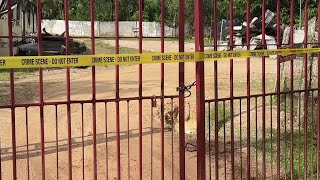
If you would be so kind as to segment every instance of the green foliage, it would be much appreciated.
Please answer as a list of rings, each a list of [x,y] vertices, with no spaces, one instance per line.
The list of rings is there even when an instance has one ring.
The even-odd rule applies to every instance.
[[[69,12],[70,20],[90,20],[90,0],[69,0]],[[139,9],[138,0],[119,0],[119,21],[137,21]],[[63,4],[64,0],[42,0],[42,4],[43,18],[50,19],[64,19]],[[99,21],[110,21],[114,20],[114,0],[95,0],[95,19]],[[161,6],[161,0],[143,0],[143,21],[153,21],[160,22]],[[167,25],[172,26],[178,26],[179,10],[179,0],[165,0],[165,20]],[[204,24],[205,29],[211,27],[213,20],[213,0],[203,0]],[[193,32],[194,22],[194,0],[185,0],[186,4],[185,15],[186,23],[189,28],[189,32]],[[246,4],[247,0],[234,0],[234,17],[242,21],[246,21]],[[218,19],[229,19],[230,11],[229,0],[221,0],[217,2],[217,11]],[[286,24],[290,24],[290,1],[281,1],[281,21]],[[256,17],[261,17],[262,8],[261,1],[251,1],[250,12],[251,18]],[[308,11],[308,19],[317,15],[317,0],[309,0]],[[300,22],[300,6],[299,4],[300,0],[294,0],[294,13],[295,25],[298,26]],[[266,1],[266,8],[276,13],[276,4],[277,0]],[[304,4],[302,4],[301,19],[303,22],[304,12]]]

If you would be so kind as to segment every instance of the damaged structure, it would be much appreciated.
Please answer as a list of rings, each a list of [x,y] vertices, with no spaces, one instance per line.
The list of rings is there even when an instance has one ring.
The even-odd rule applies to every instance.
[[[15,38],[13,39],[14,43],[14,51],[15,55],[17,52],[17,48],[16,46],[22,41],[29,41],[26,39],[21,38],[21,36],[29,36],[34,33],[36,32],[36,6],[32,3],[30,1],[24,0],[12,0],[11,3],[12,17],[8,18],[8,1],[6,0],[0,0],[0,36],[8,36],[9,34],[8,29],[8,19],[12,20],[12,32],[13,36],[20,36],[19,38]],[[0,56],[8,56],[9,54],[8,47],[9,49],[9,39],[7,38],[0,38]]]
[[[233,38],[234,50],[246,50],[246,27],[250,25],[250,50],[262,49],[262,28],[265,28],[265,43],[267,49],[277,49],[276,31],[277,27],[276,18],[276,14],[268,9],[265,13],[265,27],[262,27],[262,18],[254,17],[248,25],[245,21],[239,27],[239,23],[233,26]],[[226,26],[222,26],[223,22],[229,24],[229,21],[222,21],[218,23],[219,44],[217,49],[220,51],[225,51],[229,50],[229,43],[230,35],[223,36],[228,33],[230,27]],[[310,43],[309,47],[312,47],[312,44],[317,44],[317,35],[316,28],[317,18],[315,17],[308,21],[308,43]],[[283,47],[288,47],[290,40],[290,27],[281,23],[280,32],[280,40]],[[294,41],[295,47],[304,47],[304,41],[305,43],[304,34],[304,30],[294,29]],[[276,56],[270,56],[272,59],[276,58]],[[220,38],[224,36],[224,40]]]
[[[36,5],[28,0],[12,0],[11,6],[12,12],[12,17],[8,18],[8,0],[0,0],[0,36],[5,37],[9,36],[8,29],[8,19],[13,19],[12,20],[12,36],[18,36],[13,38],[13,46],[14,55],[25,56],[37,56],[39,51],[38,49],[37,26],[37,22]],[[65,40],[65,33],[58,35],[53,35],[47,32],[43,28],[42,37],[42,55],[61,55],[66,53]],[[70,54],[83,54],[86,50],[85,44],[81,44],[70,39],[69,41],[70,47]],[[9,38],[0,38],[0,56],[9,56]]]

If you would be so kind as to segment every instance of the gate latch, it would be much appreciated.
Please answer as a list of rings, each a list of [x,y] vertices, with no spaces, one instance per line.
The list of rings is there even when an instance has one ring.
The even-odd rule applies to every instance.
[[[192,93],[191,93],[190,89],[194,86],[196,85],[196,81],[195,81],[190,85],[181,87],[177,87],[176,90],[177,91],[187,92],[190,93],[186,96],[184,97],[186,98],[190,97]]]

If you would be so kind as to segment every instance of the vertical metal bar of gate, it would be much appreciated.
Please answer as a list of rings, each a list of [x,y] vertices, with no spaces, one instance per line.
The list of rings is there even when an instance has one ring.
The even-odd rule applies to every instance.
[[[306,180],[308,175],[307,171],[308,169],[307,158],[307,153],[308,147],[307,149],[308,137],[308,129],[307,131],[308,125],[308,54],[304,54],[304,91],[305,89],[304,98],[304,177]],[[305,0],[304,17],[304,32],[305,48],[309,47],[308,46],[308,1],[310,0]]]
[[[97,144],[96,133],[97,135],[96,128],[96,69],[94,65],[92,68],[92,119],[93,127],[92,125],[93,131],[93,171],[94,169],[93,175],[93,179],[96,180],[97,178]],[[95,32],[94,23],[95,19],[94,10],[95,1],[94,0],[90,0],[90,12],[91,32],[91,44],[92,54],[95,54]]]
[[[291,158],[290,165],[290,176],[292,180],[294,177],[294,133],[293,135],[294,127],[294,109],[293,111],[294,105],[294,64],[294,60],[291,60],[290,63],[290,106],[290,132],[291,130],[290,137],[290,160]],[[293,48],[294,46],[294,27],[293,29],[294,23],[294,0],[291,0],[290,11],[290,47]]]
[[[251,179],[251,144],[250,146],[251,137],[250,130],[251,132],[250,123],[250,113],[247,113],[247,179]],[[248,23],[251,22],[250,11],[251,0],[247,0],[246,3],[246,20],[247,24],[246,29],[246,42],[247,50],[250,50],[250,26],[248,26]],[[250,93],[251,95],[250,88],[250,58],[251,57],[247,58],[247,111],[249,111],[251,107],[250,106]]]
[[[185,178],[185,122],[185,104],[184,93],[183,91],[179,91],[179,156],[180,176],[180,180],[184,180]],[[184,52],[185,31],[185,0],[179,0],[179,52]],[[185,82],[184,63],[180,61],[179,66],[179,87],[183,87]]]
[[[266,150],[265,129],[265,119],[266,121],[265,114],[266,109],[265,106],[265,66],[265,56],[263,56],[262,59],[262,147],[263,150],[262,155],[262,171],[263,179],[266,179]],[[266,43],[265,39],[266,35],[265,28],[266,27],[265,22],[265,17],[266,19],[265,12],[265,0],[262,0],[262,40],[262,49],[266,49]],[[278,15],[277,17],[279,17]]]
[[[205,88],[204,79],[204,62],[196,62],[196,91],[197,97],[196,95],[197,117],[197,180],[205,180],[205,123],[205,91],[204,86]],[[195,33],[195,52],[204,52],[204,42],[203,27],[204,23],[203,8],[203,0],[194,0],[194,11]],[[204,58],[201,55],[200,58]]]
[[[44,104],[43,89],[43,69],[41,68],[39,68],[39,87],[40,105],[40,118],[41,136],[41,148],[42,174],[42,179],[44,180],[45,178],[45,148],[44,131],[45,133],[44,126],[44,115],[43,108]],[[37,23],[38,43],[38,55],[41,56],[42,54],[42,43],[41,24],[42,20],[41,13],[42,15],[41,4],[41,0],[37,0]]]
[[[116,130],[117,154],[117,179],[121,180],[121,163],[120,142],[120,113],[119,97],[120,99],[119,90],[120,90],[119,83],[119,67],[120,66],[116,65],[115,70],[115,80],[116,86],[115,90],[116,98]],[[116,34],[115,43],[115,53],[118,54],[119,54],[119,0],[116,0],[114,1],[115,5],[114,3],[115,12],[114,10],[115,16],[115,36]]]
[[[280,173],[280,149],[280,134],[281,136],[280,129],[280,90],[280,58],[281,57],[277,56],[277,95],[277,179],[280,179],[281,174]],[[280,47],[280,18],[277,18],[277,23],[276,21],[277,26],[276,27],[277,45],[277,49],[281,48]],[[280,15],[280,0],[277,0],[277,4],[276,11],[277,16]]]
[[[234,179],[235,179],[235,163],[234,161],[235,155],[234,134],[234,88],[233,65],[233,59],[230,59],[230,63],[229,61],[230,67],[230,112],[231,130],[231,178]],[[229,33],[230,39],[229,43],[231,52],[233,49],[233,0],[230,0],[230,20],[229,18],[230,24],[230,28]],[[217,111],[216,114],[218,113]]]
[[[320,51],[318,54],[318,62],[317,60],[318,66],[318,72],[317,76],[318,80],[318,96],[317,100],[318,110],[318,118],[317,141],[317,179],[319,179],[320,177],[320,171],[319,173],[320,167],[320,158],[319,154],[320,152],[320,119],[320,104],[319,106],[320,100],[320,80],[319,82],[320,76]],[[320,47],[320,0],[318,3],[318,47]]]
[[[14,69],[11,69],[10,72],[10,87],[11,107],[11,115],[12,135],[12,160],[13,166],[12,164],[13,172],[13,179],[16,179],[17,177],[17,171],[16,164],[17,166],[16,159],[16,135],[15,126],[16,122],[15,111],[15,93],[14,74]],[[12,56],[13,56],[13,43],[12,24],[12,19],[11,21],[12,14],[12,10],[11,8],[12,4],[12,0],[8,0],[7,4],[8,8],[8,27],[9,47],[9,55]]]
[[[162,174],[161,178],[164,179],[164,140],[164,63],[161,63],[161,108],[160,106],[161,115],[160,113],[161,119],[160,117],[161,125],[161,156],[162,164],[161,171],[162,169]],[[165,49],[164,48],[165,27],[165,0],[161,0],[161,53],[164,53]],[[173,159],[173,156],[172,157]]]
[[[139,64],[139,176],[140,180],[142,180],[142,170],[143,166],[142,157],[142,112],[143,114],[142,109],[142,64]],[[141,0],[139,0],[139,4],[138,2],[139,8],[139,19],[139,53],[142,53],[142,46],[143,34],[142,30],[143,12],[143,1]],[[164,179],[164,175],[163,171],[164,167],[164,162],[163,153],[161,156],[162,167],[161,168],[161,179]],[[161,150],[165,149],[164,148],[163,137],[161,137],[162,141]],[[163,136],[163,128],[161,128],[162,130],[162,135],[160,136]]]
[[[69,173],[69,179],[72,180],[72,139],[71,128],[72,130],[71,119],[71,108],[70,101],[71,103],[70,84],[71,84],[70,79],[70,67],[67,67],[66,70],[66,77],[67,83],[66,81],[67,87],[67,109],[68,137],[68,161],[69,167],[68,165]],[[68,55],[70,54],[69,33],[69,10],[68,12],[69,6],[69,1],[65,0],[64,1],[64,7],[65,25],[65,32],[66,38],[65,36],[66,51],[66,55]]]

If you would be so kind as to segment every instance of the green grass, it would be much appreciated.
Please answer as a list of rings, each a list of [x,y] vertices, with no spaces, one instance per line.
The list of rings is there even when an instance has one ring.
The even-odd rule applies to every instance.
[[[23,79],[24,78],[35,73],[38,69],[15,69],[14,72],[14,76],[15,80]],[[9,81],[10,79],[10,70],[0,70],[0,81]]]
[[[96,55],[97,54],[116,54],[115,47],[103,42],[97,41],[95,44]],[[139,52],[140,51],[136,48],[120,47],[119,52],[121,54],[138,54]],[[92,54],[92,52],[90,48],[91,46],[91,42],[88,40],[84,42],[87,48],[87,52],[86,50],[85,54]],[[145,50],[142,52],[149,53],[152,51],[145,51]]]
[[[300,134],[298,128],[293,131],[294,146],[293,157],[294,164],[293,169],[294,179],[304,179],[304,148],[305,144],[304,137],[304,130],[301,125]],[[281,137],[280,146],[281,151],[280,158],[280,166],[283,172],[281,180],[285,177],[284,173],[286,168],[286,177],[290,180],[290,160],[291,162],[290,155],[290,130],[288,126],[286,133],[282,127],[281,129],[282,131],[280,137]],[[307,144],[307,166],[308,168],[307,173],[308,179],[316,179],[316,146],[314,145],[315,141],[313,138],[313,134],[310,130],[307,134],[308,138]],[[266,156],[267,164],[273,163],[275,169],[276,168],[277,158],[276,151],[277,153],[277,131],[273,129],[272,136],[272,141],[271,139],[271,129],[267,129],[266,134]],[[261,138],[258,142],[258,153],[261,159],[263,153],[262,144]],[[271,142],[273,143],[271,147]],[[270,158],[272,154],[272,159]]]
[[[225,103],[225,106],[223,103],[219,103],[218,106],[217,110],[218,116],[218,129],[220,130],[230,119],[231,114],[230,112],[230,108],[229,104]],[[210,106],[210,110],[207,115],[207,117],[209,117],[210,122],[209,122],[211,131],[214,131],[215,123],[215,107],[214,103],[211,103]]]

